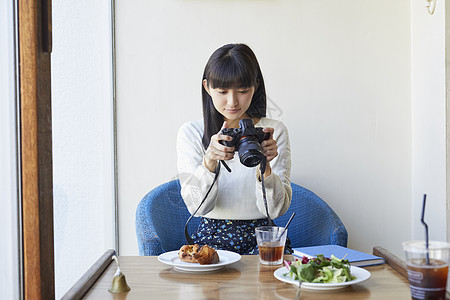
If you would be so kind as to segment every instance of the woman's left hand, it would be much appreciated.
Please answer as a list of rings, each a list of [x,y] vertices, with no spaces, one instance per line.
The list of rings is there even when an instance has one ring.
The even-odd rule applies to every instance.
[[[277,148],[278,149],[277,143],[273,138],[274,129],[270,127],[265,127],[264,129],[263,127],[263,132],[267,133],[271,133],[269,139],[265,140],[261,143],[261,145],[263,149],[263,153],[266,157],[267,159],[267,163],[268,163],[274,159],[278,154]]]
[[[263,147],[263,153],[266,157],[267,161],[266,166],[264,173],[264,178],[268,177],[271,173],[271,170],[270,161],[272,161],[278,154],[277,148],[278,150],[277,142],[273,139],[273,135],[274,129],[270,127],[265,127],[262,131],[268,133],[269,131],[270,135],[269,139],[265,140],[261,143],[262,149]],[[257,168],[258,179],[259,178],[261,178],[260,169],[261,168]]]

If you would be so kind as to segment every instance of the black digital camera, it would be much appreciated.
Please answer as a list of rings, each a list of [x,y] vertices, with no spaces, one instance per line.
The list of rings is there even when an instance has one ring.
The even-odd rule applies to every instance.
[[[264,140],[270,139],[270,133],[265,133],[261,127],[254,127],[253,119],[243,119],[239,121],[239,128],[224,128],[221,133],[225,135],[230,135],[233,139],[229,141],[220,140],[220,144],[230,147],[235,147],[235,151],[238,151],[240,162],[247,167],[254,167],[261,163],[264,157],[264,156],[261,144]]]

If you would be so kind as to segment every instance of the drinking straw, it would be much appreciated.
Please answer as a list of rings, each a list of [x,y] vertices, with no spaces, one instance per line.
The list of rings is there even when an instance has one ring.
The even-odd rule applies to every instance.
[[[424,194],[423,202],[422,213],[421,221],[422,223],[425,227],[425,237],[426,255],[426,264],[429,265],[430,265],[429,256],[429,244],[428,229],[428,225],[425,223],[424,218],[425,209],[426,201],[426,194]]]
[[[286,224],[286,226],[285,226],[283,231],[279,236],[277,239],[278,242],[286,231],[288,227],[296,213],[294,211],[290,218]]]

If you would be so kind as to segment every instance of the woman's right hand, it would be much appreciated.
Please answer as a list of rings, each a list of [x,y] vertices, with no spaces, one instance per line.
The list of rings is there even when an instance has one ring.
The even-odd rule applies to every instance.
[[[221,132],[224,128],[228,128],[227,122],[225,120],[220,131],[216,134],[211,137],[210,143],[206,151],[204,158],[204,163],[206,167],[209,171],[214,172],[217,166],[219,160],[223,160],[225,161],[230,160],[234,158],[234,151],[235,147],[228,147],[218,142],[222,140],[229,141],[233,140],[231,136],[221,134]]]

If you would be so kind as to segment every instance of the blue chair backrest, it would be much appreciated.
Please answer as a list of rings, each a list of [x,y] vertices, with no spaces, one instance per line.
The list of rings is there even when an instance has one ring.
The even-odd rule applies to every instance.
[[[347,247],[348,234],[346,228],[337,214],[333,211],[329,205],[313,192],[305,188],[294,183],[291,183],[292,191],[292,199],[290,207],[284,215],[274,220],[276,226],[284,226],[294,211],[296,214],[288,229],[288,237],[290,238],[292,248],[299,247],[334,244]]]
[[[173,180],[157,187],[151,191],[140,201],[136,213],[136,230],[140,255],[157,255],[168,251],[177,250],[186,243],[184,235],[184,225],[190,215],[180,193],[181,187],[178,180]],[[344,225],[336,214],[322,199],[312,192],[291,182],[293,193],[291,205],[284,215],[273,221],[279,226],[284,226],[293,212],[297,213],[289,227],[288,232],[292,247],[308,246],[330,244],[347,245],[347,232]],[[196,231],[200,221],[200,217],[193,217],[188,226],[188,230],[191,235]]]

